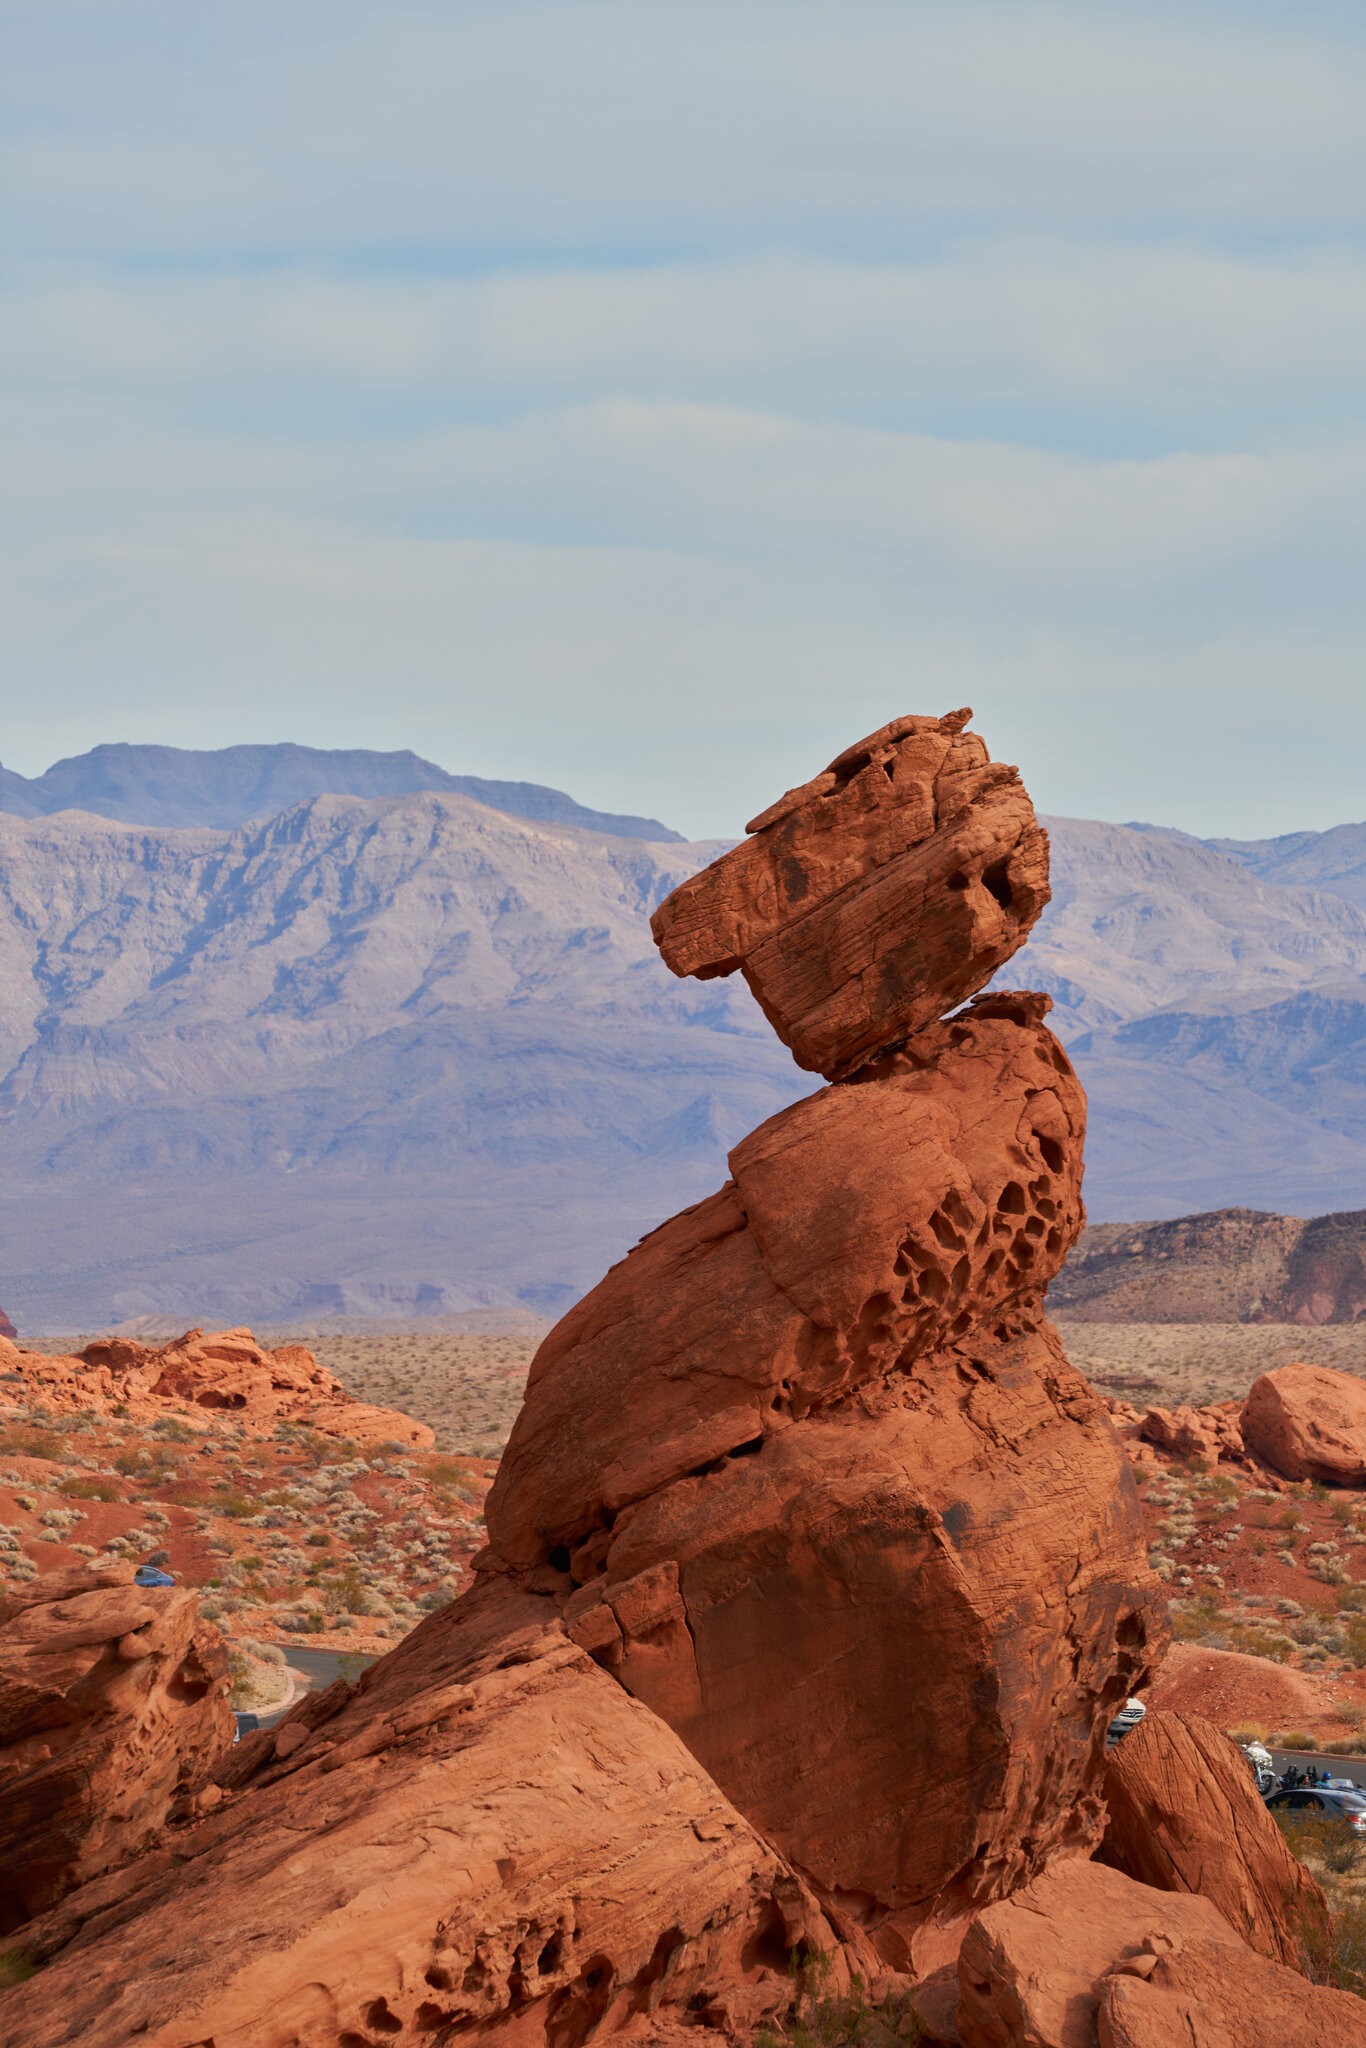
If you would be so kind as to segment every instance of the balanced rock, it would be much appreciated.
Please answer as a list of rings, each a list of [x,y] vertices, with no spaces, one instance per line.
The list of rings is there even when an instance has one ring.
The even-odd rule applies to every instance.
[[[258,1344],[248,1328],[208,1334],[196,1328],[160,1348],[117,1336],[95,1340],[78,1355],[55,1357],[7,1346],[0,1354],[0,1365],[11,1379],[19,1379],[32,1398],[59,1413],[120,1406],[136,1421],[151,1420],[175,1408],[230,1412],[247,1425],[268,1429],[285,1420],[367,1444],[391,1441],[414,1449],[431,1448],[433,1431],[405,1414],[355,1401],[305,1346],[288,1344],[271,1351]]]
[[[981,738],[965,730],[970,711],[939,718],[904,716],[846,750],[819,777],[786,795],[749,823],[747,840],[677,888],[655,912],[651,926],[665,961],[676,974],[709,978],[741,971],[774,1029],[802,1067],[832,1077],[848,1072],[981,990],[1019,947],[1049,899],[1047,840],[1015,768],[991,762]]]
[[[1060,1861],[1013,1896],[978,1913],[961,1946],[956,2024],[963,2048],[1179,2048],[1366,2048],[1366,2003],[1348,1993],[1309,1986],[1299,1973],[1258,1955],[1237,1936],[1207,1898],[1158,1892],[1102,1865],[1073,1859]]]
[[[153,1839],[181,1795],[195,1791],[232,1737],[226,1650],[219,1633],[199,1617],[197,1596],[187,1590],[137,1588],[131,1563],[47,1574],[0,1596],[0,1934],[8,1932],[85,1880],[126,1860]]]
[[[791,1997],[786,1958],[801,1943],[842,1955],[812,1892],[720,1793],[680,1740],[567,1640],[548,1601],[487,1583],[422,1625],[350,1692],[344,1684],[311,1698],[276,1732],[249,1737],[260,1765],[250,1782],[197,1823],[174,1830],[167,1852],[87,1887],[23,1932],[19,1952],[42,1968],[26,1983],[0,1996],[0,2042],[60,2048],[121,2048],[132,2039],[177,2048],[218,2040],[255,2048],[460,2040],[577,2043],[599,2032],[619,2040],[663,2039],[670,2024],[746,2038]],[[285,1744],[279,1736],[298,1725],[307,1739]],[[222,1776],[241,1783],[236,1752]]]
[[[1214,1904],[1231,1927],[1256,1951],[1290,1967],[1303,1968],[1306,1956],[1322,1948],[1327,1932],[1327,1911],[1321,1888],[1292,1852],[1259,1795],[1244,1756],[1226,1735],[1202,1717],[1152,1709],[1109,1755],[1103,1790],[1109,1814],[1100,1859],[1132,1878],[1157,1890],[1198,1894]]]
[[[1366,1486],[1366,1384],[1353,1376],[1318,1365],[1291,1363],[1263,1374],[1254,1383],[1242,1407],[1241,1431],[1248,1448],[1285,1478],[1358,1488]]]

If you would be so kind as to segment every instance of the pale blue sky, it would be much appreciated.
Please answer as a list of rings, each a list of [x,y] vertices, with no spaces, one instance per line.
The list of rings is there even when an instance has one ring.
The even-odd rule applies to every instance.
[[[1257,836],[1366,814],[1366,21],[1360,6],[849,0],[597,0],[173,5],[151,0],[8,0],[0,25],[0,346],[5,454],[0,552],[5,764],[30,773],[105,738],[210,746],[257,738],[420,749],[454,770],[555,781],[598,806],[652,811],[694,834],[725,832],[860,731],[900,712],[972,703],[994,751],[1018,760],[1047,809]]]

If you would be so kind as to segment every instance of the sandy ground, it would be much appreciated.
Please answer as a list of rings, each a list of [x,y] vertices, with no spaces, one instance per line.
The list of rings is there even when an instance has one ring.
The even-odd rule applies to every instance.
[[[1069,1360],[1103,1391],[1138,1406],[1197,1404],[1243,1397],[1260,1373],[1297,1359],[1366,1377],[1366,1323],[1320,1327],[1226,1324],[1101,1324],[1058,1318]]]

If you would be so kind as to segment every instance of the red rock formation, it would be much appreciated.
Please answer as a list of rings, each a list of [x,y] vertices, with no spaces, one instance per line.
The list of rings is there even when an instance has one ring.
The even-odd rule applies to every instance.
[[[138,1589],[131,1563],[43,1576],[0,1597],[0,1933],[6,1933],[80,1883],[128,1859],[160,1830],[178,1796],[197,1787],[232,1737],[225,1647],[216,1630],[200,1620],[196,1595],[177,1589]]]
[[[196,1328],[163,1347],[147,1346],[122,1337],[103,1338],[88,1345],[79,1355],[55,1357],[6,1346],[0,1350],[0,1368],[23,1379],[35,1399],[59,1413],[120,1405],[136,1420],[149,1420],[177,1405],[232,1412],[248,1424],[270,1429],[285,1419],[366,1444],[391,1441],[421,1450],[433,1446],[434,1432],[405,1414],[354,1401],[306,1347],[286,1344],[271,1352],[257,1344],[249,1330],[240,1328],[208,1335]]]
[[[1231,1928],[1260,1953],[1293,1968],[1303,1967],[1304,1955],[1327,1936],[1326,1904],[1319,1886],[1292,1853],[1257,1791],[1244,1756],[1214,1724],[1197,1716],[1153,1710],[1109,1755],[1103,1789],[1109,1817],[1099,1858],[1130,1877],[1157,1890],[1199,1894],[1216,1906]]]
[[[1241,1410],[1241,1431],[1248,1447],[1285,1478],[1353,1487],[1366,1486],[1366,1385],[1354,1377],[1322,1366],[1294,1363],[1266,1372],[1253,1385]]]
[[[712,1461],[925,1359],[1024,1303],[1037,1323],[1040,1295],[1081,1226],[1080,1163],[1085,1101],[1065,1054],[1041,1024],[1047,998],[992,996],[846,1083],[802,1100],[760,1126],[731,1154],[732,1181],[709,1200],[662,1225],[570,1312],[541,1345],[487,1511],[498,1555],[520,1566],[543,1561],[555,1545],[593,1544],[622,1508]]]
[[[1347,1993],[1308,1986],[1300,1974],[1255,1954],[1235,1935],[1215,1907],[1203,1897],[1157,1892],[1101,1865],[1074,1859],[1060,1862],[1011,1898],[982,1910],[967,1933],[960,1953],[957,2028],[962,2048],[1115,2048],[1297,2048],[1366,2048],[1366,2003]]]
[[[13,1342],[17,1340],[18,1332],[7,1314],[0,1307],[0,1338]]]
[[[651,924],[664,959],[677,974],[708,978],[741,970],[774,1029],[801,1066],[834,1078],[932,1022],[986,984],[1019,947],[1048,900],[1047,841],[1014,767],[992,763],[980,738],[963,730],[971,713],[961,710],[944,718],[902,717],[847,750],[813,781],[788,793],[749,824],[747,840],[675,890],[656,911]]]
[[[741,966],[799,1060],[843,1079],[764,1125],[734,1150],[728,1185],[648,1238],[545,1340],[487,1514],[490,1542],[477,1589],[407,1639],[348,1699],[341,1686],[225,1761],[214,1789],[226,1799],[142,1868],[89,1886],[23,1934],[40,1974],[8,1996],[26,2039],[311,2048],[461,2037],[576,2048],[599,2032],[666,2042],[685,2024],[747,2032],[787,1998],[784,1964],[799,1936],[869,1970],[944,1962],[968,1912],[1028,1881],[1051,1855],[1098,1839],[1104,1728],[1114,1705],[1140,1683],[1165,1632],[1128,1467],[1098,1399],[1065,1362],[1041,1298],[1079,1228],[1083,1095],[1036,996],[993,996],[940,1023],[1010,956],[1047,896],[1046,844],[1013,770],[993,767],[958,717],[898,721],[756,822],[752,841],[669,899],[656,924],[671,965],[707,975]],[[1166,1900],[1161,1909],[1224,1925],[1203,1900]]]
[[[420,1627],[348,1697],[344,1685],[249,1744],[268,1758],[247,1790],[230,1792],[202,1821],[176,1831],[170,1851],[89,1887],[23,1932],[22,1952],[44,1965],[28,1983],[0,1996],[0,2042],[109,2048],[145,2038],[165,2048],[215,2040],[265,2048],[460,2039],[572,2044],[599,2032],[618,2040],[654,2040],[671,2013],[742,2039],[790,1998],[785,1959],[799,1941],[839,1950],[812,1894],[719,1792],[678,1739],[567,1640],[548,1601],[487,1584]]]
[[[1172,1410],[1151,1406],[1142,1417],[1141,1436],[1146,1442],[1212,1472],[1222,1459],[1240,1461],[1246,1452],[1239,1420],[1241,1410],[1236,1402],[1198,1407],[1182,1404]]]

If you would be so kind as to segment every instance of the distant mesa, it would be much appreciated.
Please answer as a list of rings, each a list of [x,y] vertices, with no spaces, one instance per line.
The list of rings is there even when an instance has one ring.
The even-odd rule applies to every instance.
[[[1066,1319],[1078,1321],[1168,1323],[1281,1322],[1315,1326],[1354,1323],[1366,1315],[1366,1211],[1340,1212],[1306,1219],[1232,1207],[1159,1222],[1090,1226],[1052,1292],[1056,1308]]]
[[[461,795],[520,818],[656,842],[678,842],[682,836],[652,818],[596,812],[556,789],[534,784],[451,774],[409,750],[319,749],[294,744],[242,745],[214,751],[114,742],[57,762],[40,777],[29,779],[0,766],[0,810],[31,818],[74,809],[122,822],[165,827],[233,828],[252,818],[271,816],[320,794],[377,797],[427,792]]]

